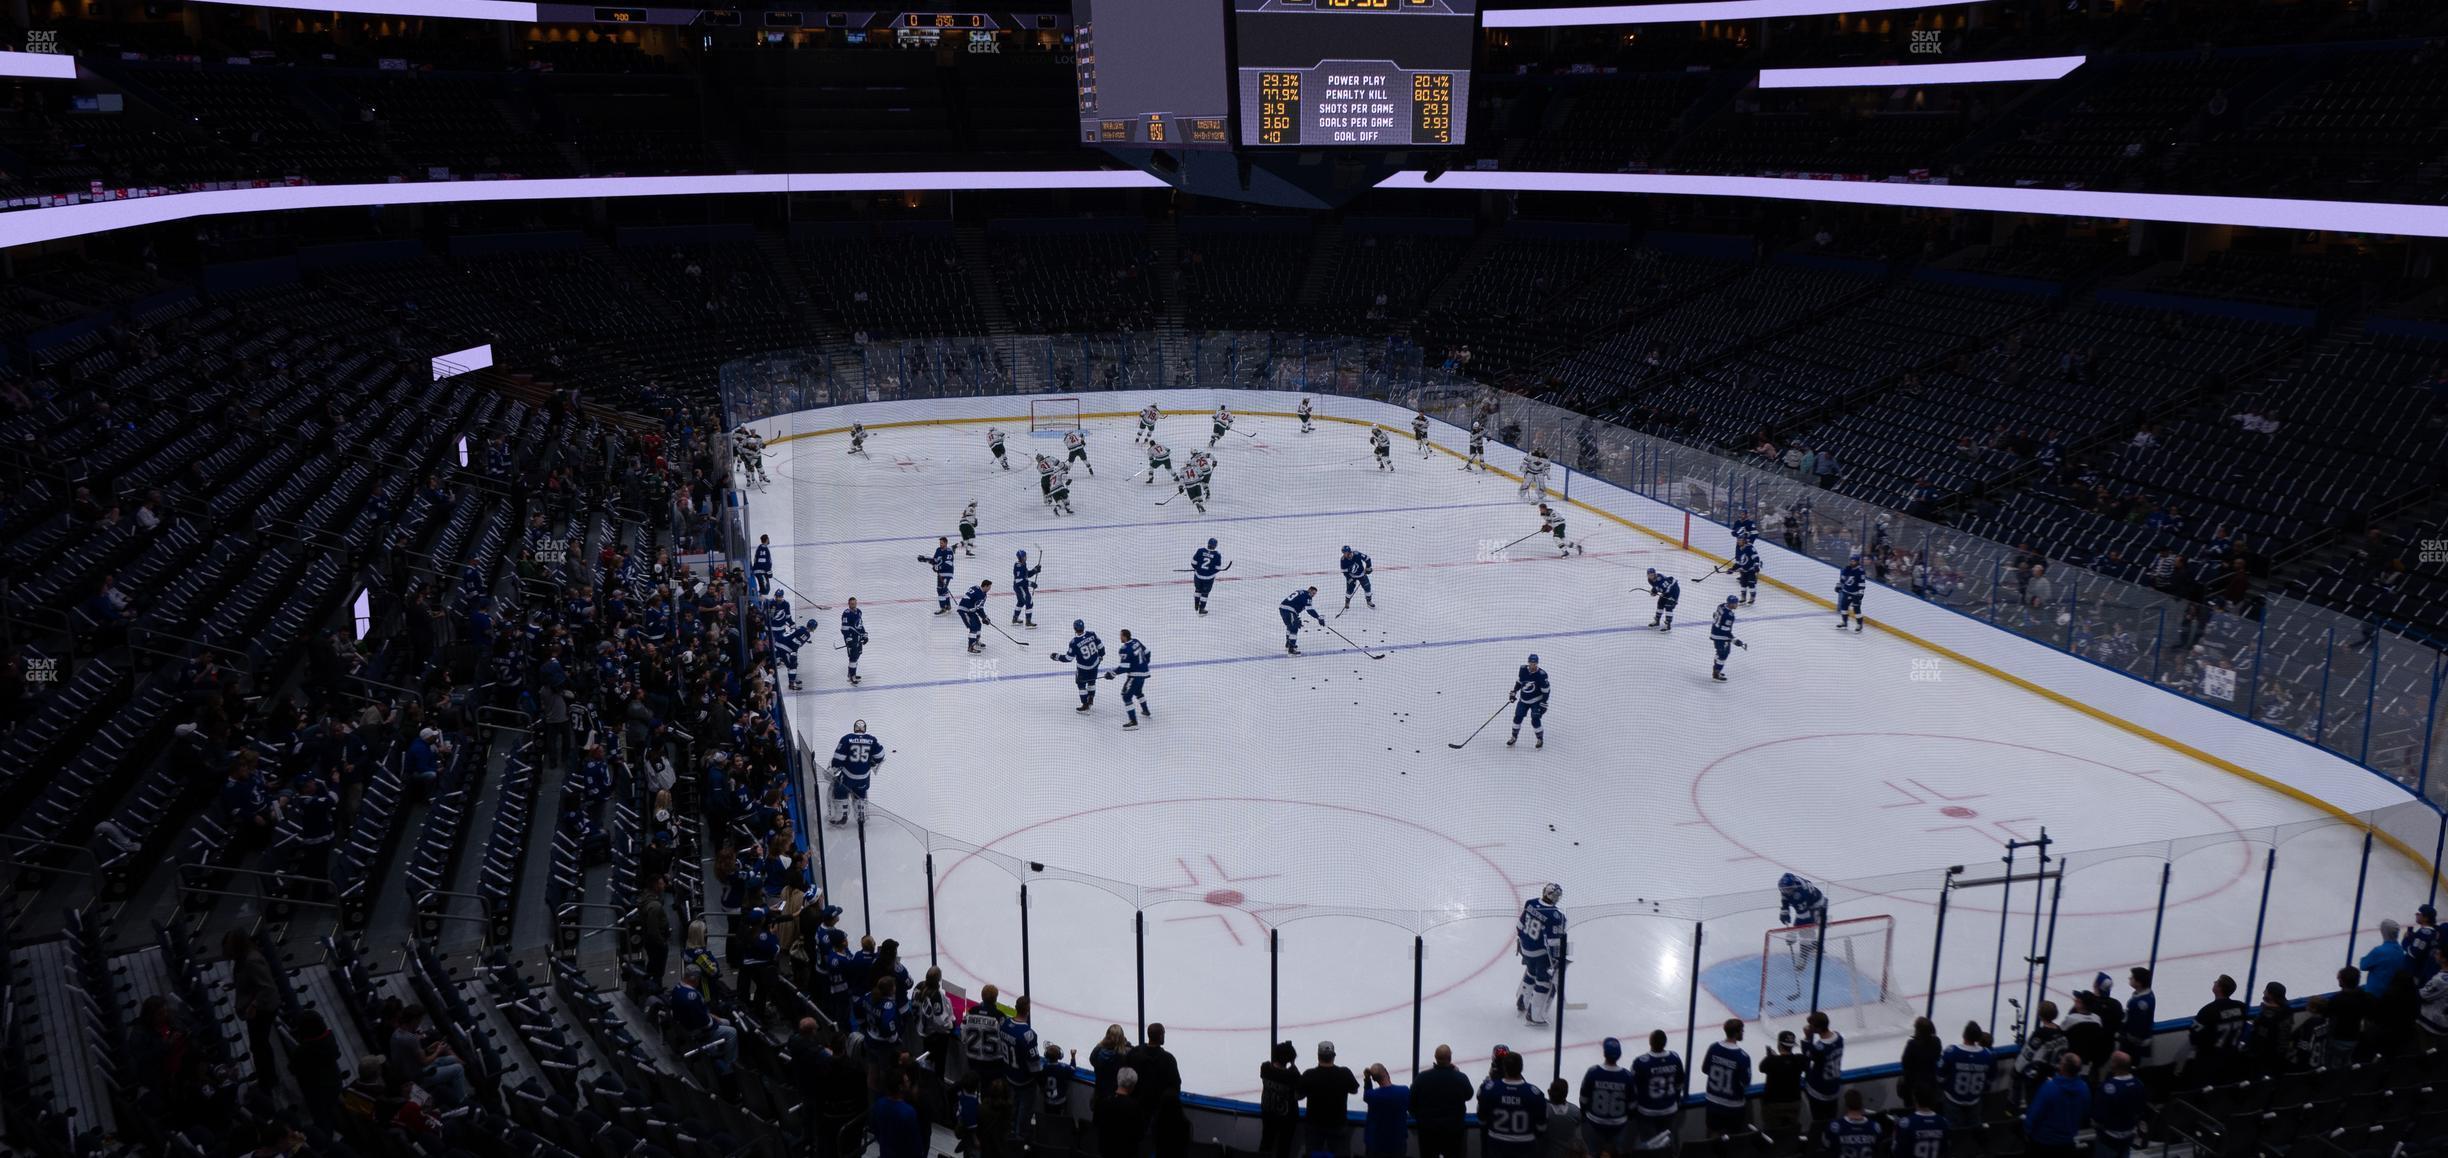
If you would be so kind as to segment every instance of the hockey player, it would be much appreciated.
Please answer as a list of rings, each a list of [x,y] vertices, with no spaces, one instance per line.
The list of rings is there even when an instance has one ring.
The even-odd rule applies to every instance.
[[[1729,595],[1713,616],[1710,635],[1715,654],[1711,679],[1720,682],[1726,681],[1723,669],[1733,647],[1747,648],[1747,644],[1735,637],[1734,630],[1736,620],[1735,609],[1739,604],[1739,596]]]
[[[1542,503],[1538,508],[1542,521],[1541,529],[1552,533],[1561,557],[1583,553],[1583,546],[1579,541],[1568,538],[1564,516]]]
[[[1143,641],[1135,639],[1130,629],[1123,629],[1118,633],[1122,644],[1116,669],[1105,674],[1104,679],[1123,678],[1122,701],[1126,714],[1125,730],[1137,729],[1142,712],[1152,722],[1153,714],[1146,701],[1144,687],[1150,668],[1151,653]]]
[[[978,521],[976,500],[972,499],[966,505],[961,513],[958,523],[958,530],[964,555],[974,558],[974,543]]]
[[[1388,471],[1393,469],[1390,458],[1390,439],[1382,427],[1373,425],[1370,432],[1369,441],[1378,469]]]
[[[734,434],[735,453],[740,462],[745,483],[760,490],[767,486],[770,480],[763,466],[764,443],[761,436],[743,424]]]
[[[761,534],[753,555],[752,572],[757,592],[769,592],[773,590],[773,564],[770,543],[770,536]]]
[[[1042,570],[1042,566],[1032,566],[1026,550],[1018,550],[1012,570],[1013,579],[1012,586],[1015,602],[1011,623],[1034,628],[1033,612],[1036,577]]]
[[[1146,483],[1152,485],[1156,472],[1161,469],[1178,482],[1179,476],[1173,467],[1170,449],[1154,439],[1152,435],[1147,442],[1148,472]]]
[[[817,623],[812,619],[772,633],[773,653],[786,669],[788,690],[795,691],[802,690],[798,669],[798,652],[817,628]]]
[[[1838,619],[1837,630],[1844,630],[1850,619],[1853,632],[1860,632],[1867,619],[1862,614],[1863,595],[1867,582],[1861,555],[1857,552],[1852,554],[1840,574],[1836,590]]]
[[[948,537],[939,536],[938,546],[931,556],[918,556],[918,561],[929,565],[934,572],[938,605],[936,614],[940,615],[950,612],[952,598],[949,590],[955,567],[955,550],[950,546]]]
[[[1535,493],[1535,501],[1544,502],[1548,497],[1547,483],[1550,466],[1549,462],[1541,452],[1534,448],[1525,455],[1521,469],[1521,482],[1517,490],[1518,497],[1529,501]]]
[[[847,600],[841,616],[840,629],[848,661],[847,680],[854,686],[859,683],[858,663],[869,636],[863,625],[863,611],[859,608],[855,596]]]
[[[1189,464],[1197,468],[1207,489],[1209,497],[1213,498],[1213,490],[1217,467],[1217,460],[1205,450],[1194,450],[1188,458]]]
[[[1373,561],[1364,553],[1355,551],[1347,545],[1341,549],[1339,567],[1346,581],[1346,595],[1342,609],[1349,610],[1351,597],[1355,590],[1363,594],[1367,606],[1374,609],[1373,588],[1370,576],[1373,571]]]
[[[1762,566],[1762,561],[1753,543],[1746,539],[1738,539],[1732,567],[1737,580],[1742,602],[1747,605],[1756,603],[1759,576]]]
[[[1054,479],[1057,469],[1057,463],[1047,455],[1035,454],[1034,461],[1040,477],[1041,491],[1041,499],[1050,505]]]
[[[1419,457],[1425,458],[1430,456],[1433,452],[1428,440],[1429,420],[1424,412],[1416,412],[1411,422],[1411,429]]]
[[[1220,553],[1217,540],[1211,537],[1204,547],[1194,552],[1191,562],[1194,590],[1194,610],[1203,616],[1208,613],[1208,600],[1217,576],[1227,565]]]
[[[1735,510],[1735,517],[1731,525],[1731,531],[1738,542],[1753,542],[1759,537],[1759,527],[1757,519],[1751,514],[1747,505],[1738,505]]]
[[[1300,423],[1299,432],[1304,434],[1313,432],[1313,410],[1311,401],[1307,398],[1303,398],[1298,405],[1296,413]]]
[[[868,436],[866,429],[863,424],[854,422],[850,430],[851,446],[847,453],[857,455],[861,457],[869,457],[864,448],[864,443]]]
[[[971,655],[981,653],[984,649],[981,636],[986,616],[986,603],[990,593],[992,584],[990,579],[982,579],[961,596],[957,609],[961,621],[969,635],[967,650]]]
[[[1786,933],[1783,938],[1791,966],[1791,990],[1786,998],[1790,1000],[1800,1000],[1804,977],[1817,957],[1820,946],[1816,930],[1827,919],[1828,903],[1823,893],[1808,880],[1789,872],[1781,875],[1777,883],[1780,920],[1782,924],[1812,931]]]
[[[854,815],[862,824],[866,815],[865,804],[873,774],[885,763],[885,748],[877,738],[867,733],[865,720],[854,721],[853,730],[841,738],[829,764],[833,772],[832,801],[832,824],[848,824]]]
[[[1005,435],[999,428],[990,428],[986,435],[990,454],[995,464],[1004,470],[1012,469],[1006,456]]]
[[[1219,405],[1213,419],[1210,447],[1215,446],[1224,434],[1232,429],[1234,418],[1227,405]]]
[[[1085,448],[1085,430],[1075,428],[1064,435],[1064,445],[1067,451],[1065,462],[1078,462],[1086,468],[1090,476],[1094,475],[1093,466],[1089,461]]]
[[[1485,457],[1486,433],[1484,423],[1475,419],[1469,433],[1468,456],[1461,470],[1483,472],[1488,469]]]
[[[1671,632],[1675,609],[1679,602],[1680,581],[1673,576],[1664,574],[1655,568],[1647,568],[1646,573],[1649,585],[1648,591],[1656,600],[1651,626],[1663,632]]]
[[[1177,475],[1177,492],[1186,495],[1200,513],[1204,513],[1208,490],[1207,476],[1205,471],[1195,460]]]
[[[1104,646],[1099,638],[1086,628],[1084,620],[1074,620],[1075,635],[1065,651],[1051,654],[1050,658],[1057,662],[1072,662],[1075,666],[1075,686],[1082,699],[1076,711],[1084,713],[1090,711],[1096,694],[1096,683],[1099,665],[1104,655]]]
[[[1319,589],[1314,586],[1310,586],[1304,589],[1295,591],[1285,598],[1278,609],[1286,631],[1286,654],[1298,655],[1297,636],[1300,629],[1300,615],[1305,613],[1322,625],[1326,619],[1311,605]]]
[[[1139,412],[1137,430],[1134,436],[1134,442],[1153,442],[1155,429],[1161,416],[1161,411],[1155,404],[1149,403]]]
[[[1567,919],[1558,906],[1562,895],[1561,885],[1550,883],[1544,885],[1539,895],[1524,902],[1517,928],[1517,956],[1523,961],[1524,973],[1517,995],[1517,1012],[1529,1025],[1544,1025],[1554,998],[1556,986],[1556,967],[1561,959]]]
[[[1067,465],[1056,464],[1048,500],[1054,512],[1060,515],[1069,515],[1074,513],[1069,500],[1070,482],[1070,474]]]
[[[1518,671],[1516,683],[1507,697],[1515,706],[1512,730],[1505,746],[1515,746],[1525,717],[1529,720],[1534,732],[1534,748],[1544,748],[1543,720],[1549,699],[1550,685],[1549,673],[1540,667],[1539,657],[1533,652]]]

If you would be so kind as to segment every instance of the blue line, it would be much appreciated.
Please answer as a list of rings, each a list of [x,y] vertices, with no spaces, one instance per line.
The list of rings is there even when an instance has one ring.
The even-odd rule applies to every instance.
[[[1194,660],[1158,665],[1154,671],[1254,662],[1322,658],[1355,654],[1365,651],[1394,652],[1583,637],[1653,631],[1648,625],[1623,625],[1610,627],[1404,644],[1392,644],[1371,648],[1343,648],[1326,651],[1306,651],[1297,656],[1271,653]],[[986,679],[959,678],[873,686],[825,688],[785,694],[803,696],[818,696],[856,692],[870,692],[1075,676],[1075,667],[1048,671],[1035,671]],[[1749,617],[1742,620],[1745,624],[1820,617],[1828,613],[1812,611]]]
[[[1049,527],[983,534],[980,539],[1004,536],[1035,536],[1157,526],[1193,528],[1199,525],[1275,520],[1342,517],[1394,513],[1412,513],[1523,506],[1520,502],[1495,502],[1302,513],[1209,517],[1194,523],[1175,521],[1153,521]],[[912,535],[856,539],[840,539],[773,545],[778,549],[792,549],[923,541],[942,536]]]

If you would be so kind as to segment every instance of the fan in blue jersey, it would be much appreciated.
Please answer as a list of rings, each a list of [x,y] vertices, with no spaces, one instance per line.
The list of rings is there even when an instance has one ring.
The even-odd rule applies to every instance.
[[[1639,1121],[1631,1141],[1641,1150],[1671,1149],[1677,1136],[1684,1097],[1688,1089],[1688,1075],[1683,1059],[1668,1047],[1666,1033],[1661,1029],[1651,1031],[1648,1040],[1649,1052],[1635,1058],[1630,1068],[1634,1078],[1635,1108]]]
[[[1733,569],[1743,603],[1748,604],[1756,603],[1758,581],[1762,566],[1762,561],[1754,545],[1748,540],[1740,540],[1733,561]]]
[[[1096,680],[1105,649],[1100,639],[1086,628],[1084,620],[1074,620],[1075,634],[1065,651],[1051,654],[1050,658],[1057,662],[1072,662],[1075,666],[1075,684],[1082,701],[1076,710],[1083,713],[1090,711],[1096,694]]]
[[[1880,1124],[1865,1112],[1860,1090],[1846,1090],[1844,1112],[1824,1126],[1824,1141],[1829,1158],[1878,1158],[1881,1131]]]
[[[1841,571],[1836,589],[1838,619],[1837,630],[1844,630],[1849,619],[1853,631],[1858,633],[1866,622],[1863,613],[1863,597],[1867,581],[1861,555],[1855,552]]]
[[[1713,615],[1710,636],[1715,655],[1712,670],[1712,680],[1725,682],[1724,667],[1732,649],[1738,647],[1747,648],[1747,644],[1735,637],[1734,630],[1736,621],[1735,610],[1739,603],[1739,596],[1729,596]]]
[[[849,823],[855,811],[856,819],[863,823],[866,813],[865,805],[872,777],[885,761],[885,750],[879,739],[867,733],[864,719],[855,721],[851,732],[840,738],[830,763],[833,772],[832,801],[832,823],[838,825]]]
[[[1820,938],[1816,930],[1827,920],[1828,903],[1824,893],[1808,880],[1789,872],[1781,875],[1777,883],[1780,922],[1789,929],[1783,937],[1791,965],[1791,986],[1786,1000],[1797,1000],[1801,997],[1805,978],[1820,950]]]
[[[991,591],[992,580],[981,580],[964,593],[958,604],[957,609],[961,623],[968,633],[967,650],[971,655],[984,651],[981,634],[987,616],[986,603]]]
[[[760,535],[758,543],[753,555],[752,572],[757,591],[770,591],[773,586],[773,562],[769,535]]]
[[[1522,724],[1526,718],[1531,722],[1535,737],[1534,748],[1544,748],[1543,718],[1547,708],[1550,691],[1550,674],[1540,667],[1539,657],[1533,652],[1518,671],[1516,683],[1507,698],[1515,704],[1513,723],[1507,746],[1513,746],[1517,743]]]
[[[1522,1055],[1507,1051],[1498,1063],[1502,1075],[1482,1085],[1475,1108],[1482,1132],[1480,1158],[1539,1158],[1542,1146],[1541,1136],[1547,1127],[1548,1099],[1535,1085],[1522,1079]]]
[[[1194,590],[1194,608],[1201,616],[1208,613],[1208,600],[1217,577],[1227,564],[1218,550],[1218,541],[1210,537],[1205,547],[1194,552],[1191,562]]]
[[[948,537],[939,536],[938,546],[931,555],[917,557],[919,561],[930,566],[935,576],[936,596],[938,603],[937,615],[944,614],[951,610],[952,600],[950,589],[955,567],[954,559],[955,549],[950,545]]]
[[[1679,602],[1680,590],[1680,581],[1673,576],[1664,574],[1654,568],[1647,568],[1648,592],[1655,597],[1655,612],[1650,626],[1657,628],[1662,631],[1671,631],[1674,612]]]
[[[1016,600],[1012,618],[1012,624],[1033,627],[1034,592],[1037,586],[1036,577],[1042,570],[1042,566],[1032,566],[1025,550],[1016,551],[1015,562],[1013,566],[1013,592]]]
[[[1285,598],[1278,609],[1286,632],[1285,646],[1287,654],[1298,655],[1297,636],[1301,626],[1300,617],[1304,612],[1322,625],[1326,620],[1311,604],[1319,590],[1314,585],[1295,591]]]
[[[1538,896],[1525,901],[1517,927],[1517,956],[1523,961],[1524,975],[1517,993],[1517,1012],[1531,1025],[1544,1025],[1555,995],[1557,966],[1561,960],[1567,919],[1558,906],[1562,893],[1561,885],[1548,883]]]
[[[859,659],[868,640],[868,633],[863,624],[863,611],[859,608],[855,597],[851,597],[847,601],[841,616],[840,631],[848,658],[848,682],[855,685],[861,681],[857,670]]]
[[[1946,1158],[1946,1142],[1950,1127],[1946,1119],[1934,1111],[1932,1093],[1926,1086],[1918,1086],[1911,1090],[1913,1112],[1895,1119],[1892,1131],[1890,1151],[1893,1158]]]
[[[1145,698],[1144,689],[1151,663],[1151,654],[1145,643],[1135,638],[1130,630],[1124,628],[1118,633],[1121,644],[1117,667],[1103,677],[1110,680],[1118,677],[1124,679],[1121,698],[1126,711],[1125,731],[1139,727],[1139,716],[1144,713],[1152,723],[1153,713]]]
[[[1751,1128],[1748,1099],[1752,1076],[1752,1060],[1742,1045],[1745,1024],[1739,1019],[1730,1019],[1724,1023],[1725,1040],[1710,1045],[1703,1055],[1701,1069],[1704,1081],[1705,1122],[1708,1135],[1717,1137],[1746,1132]]]
[[[1844,1036],[1833,1029],[1827,1014],[1821,1010],[1814,1010],[1808,1015],[1800,1046],[1805,1063],[1803,1082],[1805,1096],[1810,1106],[1813,1122],[1824,1122],[1836,1116],[1843,1083],[1842,1078],[1845,1044]]]
[[[1636,1080],[1634,1072],[1621,1066],[1622,1043],[1614,1037],[1607,1037],[1602,1044],[1603,1062],[1586,1069],[1579,1087],[1585,1152],[1595,1158],[1615,1158],[1624,1151],[1624,1135],[1632,1110]]]
[[[1367,554],[1355,551],[1347,545],[1341,549],[1339,567],[1346,581],[1346,593],[1343,608],[1348,611],[1355,590],[1363,594],[1367,606],[1374,609],[1373,590],[1370,576],[1373,571],[1373,562]]]

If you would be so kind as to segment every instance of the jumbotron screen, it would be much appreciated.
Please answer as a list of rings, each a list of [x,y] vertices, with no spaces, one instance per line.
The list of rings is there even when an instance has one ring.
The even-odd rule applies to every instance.
[[[1117,147],[1230,148],[1230,96],[1222,63],[1226,55],[1224,10],[1218,0],[1073,0],[1081,143]]]
[[[1242,145],[1257,147],[1440,147],[1464,144],[1469,78],[1477,29],[1477,0],[1233,0],[1237,107]]]

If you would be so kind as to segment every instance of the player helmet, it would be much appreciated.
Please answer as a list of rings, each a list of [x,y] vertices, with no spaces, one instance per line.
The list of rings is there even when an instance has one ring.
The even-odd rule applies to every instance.
[[[1084,632],[1086,627],[1083,619],[1075,619],[1073,626],[1075,632]]]
[[[1018,550],[1016,553],[1016,558],[1023,559],[1027,557],[1027,550]]]
[[[1559,884],[1549,883],[1543,886],[1541,893],[1541,899],[1550,905],[1559,903],[1564,891]]]
[[[1211,549],[1217,548],[1218,540],[1211,537],[1207,542],[1207,547]]]
[[[1534,653],[1527,656],[1527,663],[1534,665],[1540,662],[1539,656]]]
[[[1738,605],[1740,601],[1740,597],[1735,595],[1729,595],[1725,601],[1725,606],[1733,606]]]
[[[1342,553],[1347,554],[1351,553],[1352,549],[1349,545],[1344,545],[1341,549]]]
[[[1778,887],[1780,891],[1790,891],[1800,887],[1803,882],[1797,875],[1788,872],[1781,875],[1778,881]]]
[[[1659,571],[1655,568],[1646,568],[1646,575],[1653,579],[1659,576]]]
[[[853,733],[865,733],[867,726],[863,719],[854,720]]]

